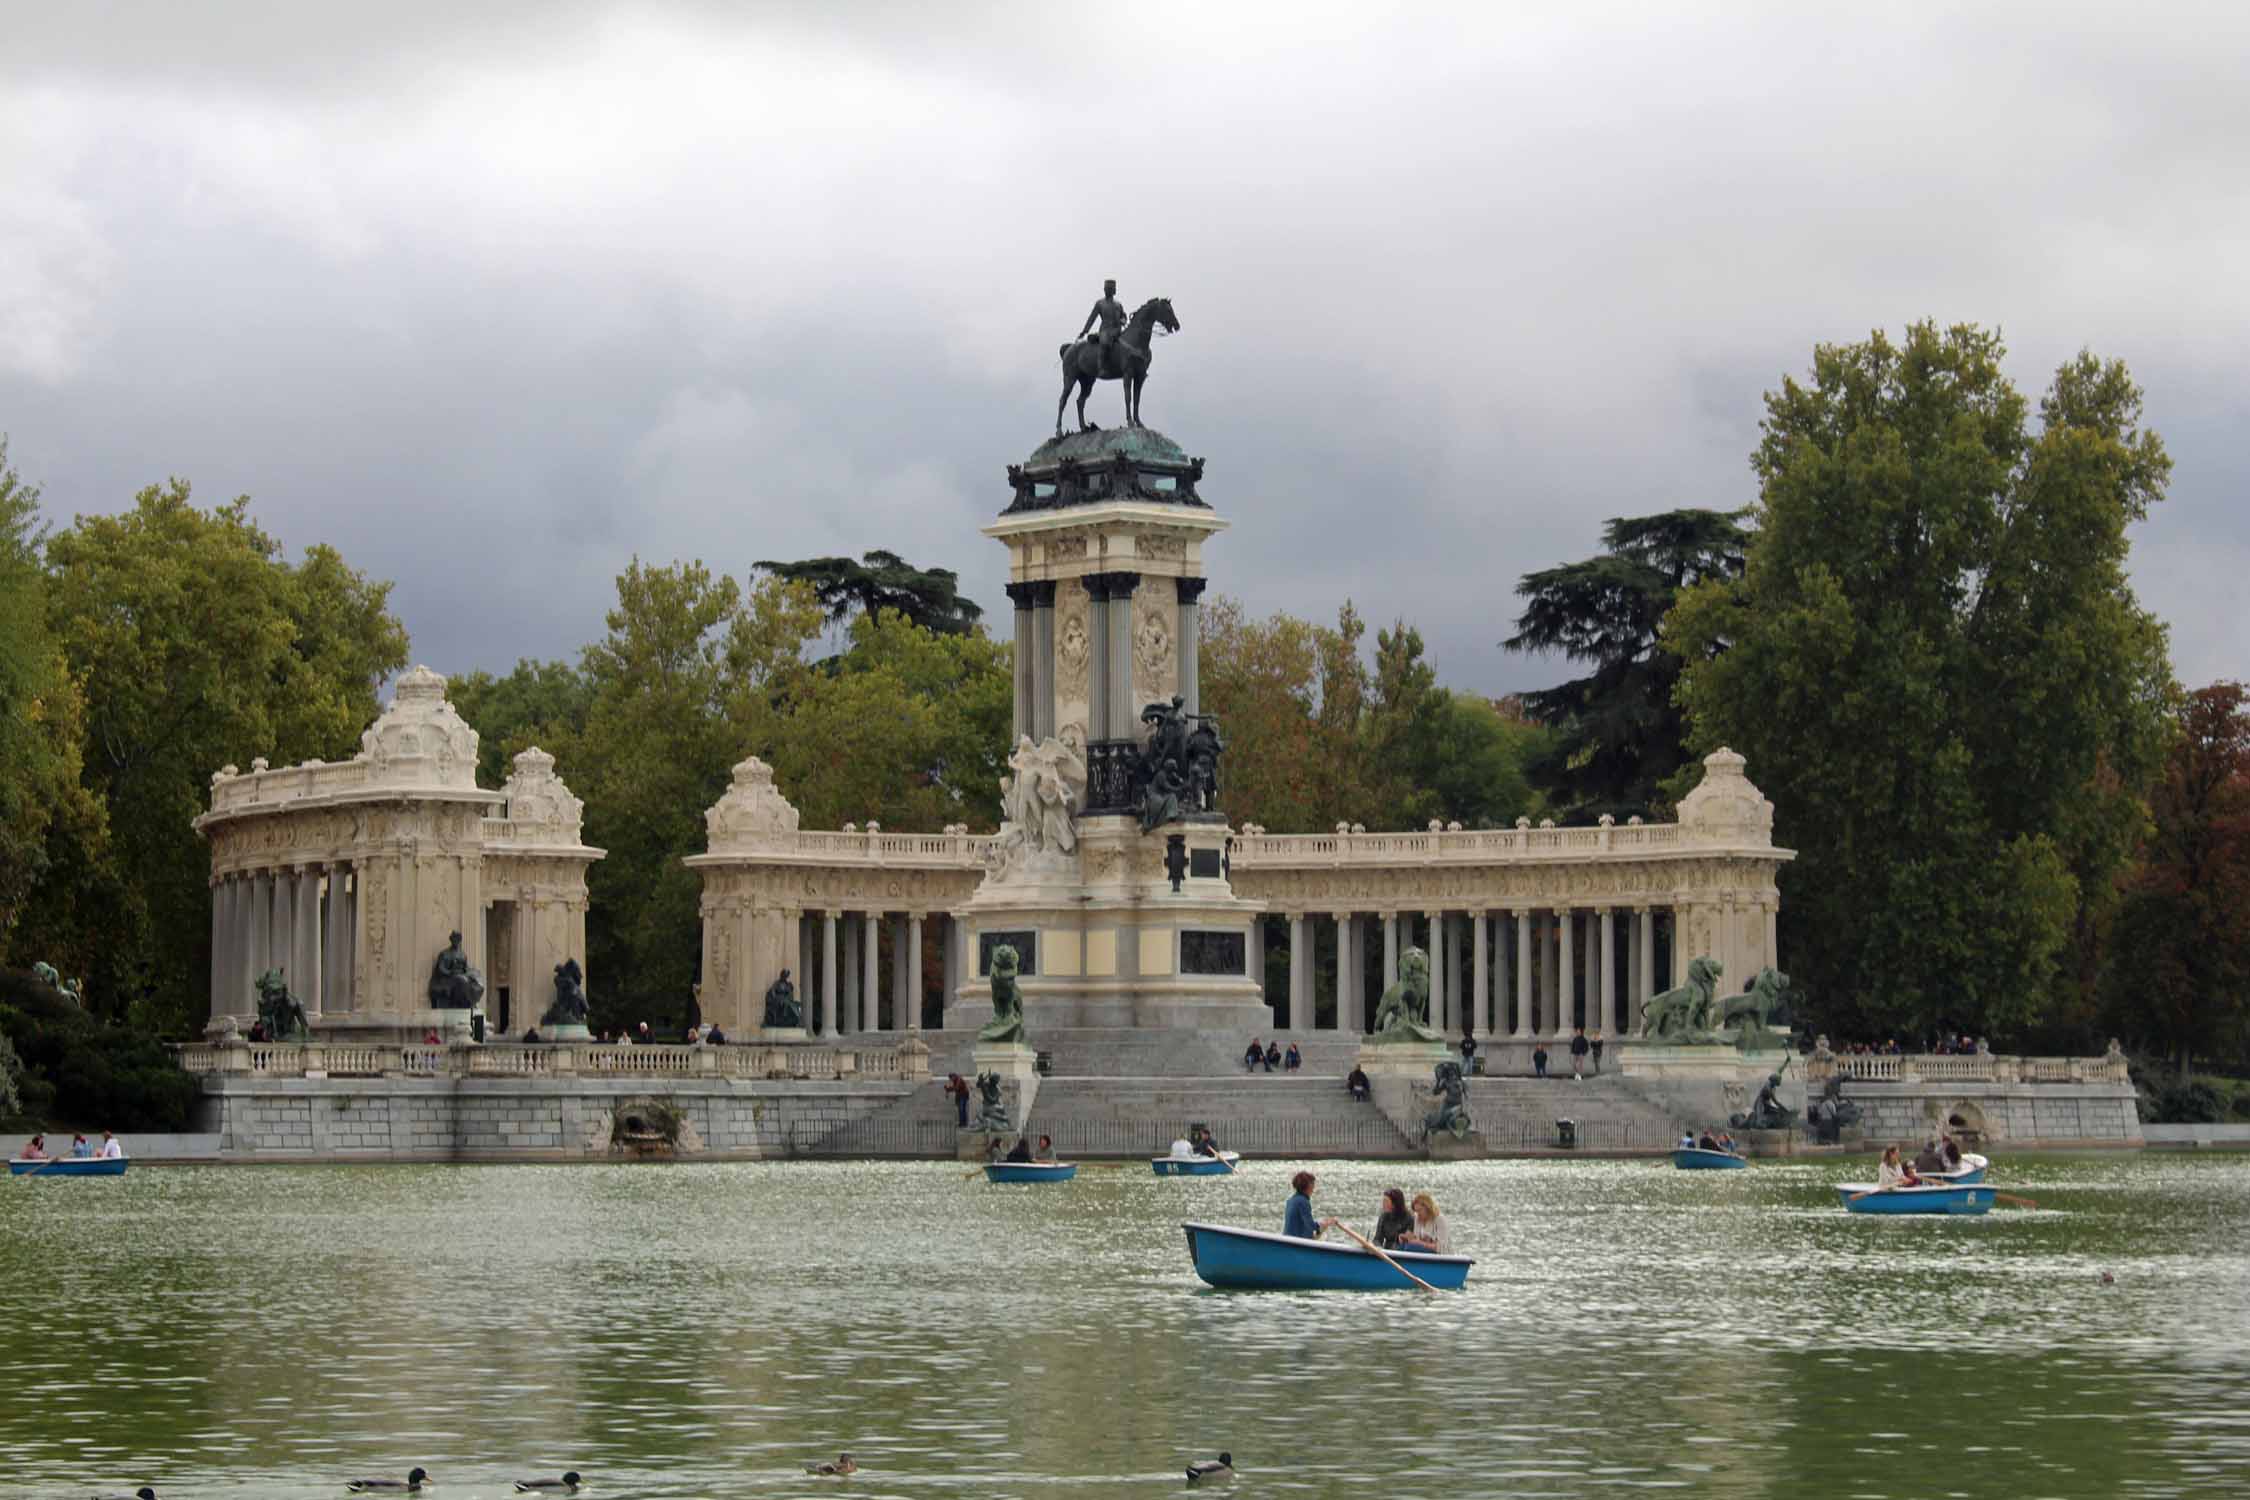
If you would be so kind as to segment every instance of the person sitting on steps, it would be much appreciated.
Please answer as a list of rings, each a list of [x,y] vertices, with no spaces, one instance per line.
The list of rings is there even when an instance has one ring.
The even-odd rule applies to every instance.
[[[1364,1070],[1355,1064],[1346,1080],[1348,1092],[1356,1102],[1367,1102],[1371,1094],[1371,1086],[1370,1081]]]

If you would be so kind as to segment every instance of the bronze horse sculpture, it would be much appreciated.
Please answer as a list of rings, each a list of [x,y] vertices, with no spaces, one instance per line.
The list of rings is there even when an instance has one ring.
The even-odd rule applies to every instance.
[[[1176,333],[1181,326],[1168,298],[1158,297],[1143,303],[1132,315],[1114,344],[1115,358],[1105,362],[1099,338],[1084,338],[1059,346],[1063,383],[1057,409],[1056,436],[1063,434],[1063,415],[1074,383],[1078,388],[1077,406],[1080,432],[1095,430],[1085,417],[1085,403],[1097,381],[1115,379],[1123,381],[1127,426],[1140,426],[1140,396],[1152,362],[1153,329],[1159,325],[1168,333]]]

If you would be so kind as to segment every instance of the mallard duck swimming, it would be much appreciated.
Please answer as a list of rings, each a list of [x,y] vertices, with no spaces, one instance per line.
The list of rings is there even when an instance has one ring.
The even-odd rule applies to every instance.
[[[359,1479],[348,1482],[346,1488],[351,1493],[398,1491],[419,1493],[429,1481],[427,1470],[415,1466],[404,1480],[386,1479]]]
[[[96,1495],[93,1500],[157,1500],[156,1492],[151,1487],[144,1486],[128,1495],[122,1492]]]
[[[1231,1453],[1222,1451],[1215,1460],[1200,1460],[1190,1463],[1186,1468],[1187,1483],[1193,1484],[1207,1479],[1232,1478],[1234,1474],[1231,1459]]]
[[[843,1452],[834,1462],[807,1462],[803,1464],[804,1471],[809,1474],[843,1476],[857,1472],[858,1466],[849,1452]]]
[[[581,1476],[577,1471],[567,1471],[559,1478],[547,1478],[515,1481],[516,1492],[537,1492],[560,1491],[574,1493],[580,1488]]]

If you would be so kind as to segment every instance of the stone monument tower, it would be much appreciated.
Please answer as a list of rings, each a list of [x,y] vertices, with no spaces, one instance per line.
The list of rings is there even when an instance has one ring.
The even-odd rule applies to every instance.
[[[996,859],[963,915],[974,931],[962,988],[948,1008],[948,1029],[981,1025],[989,1016],[990,954],[1003,943],[1018,953],[1026,1029],[1034,1041],[1060,1027],[1176,1031],[1181,1046],[1222,1046],[1229,1054],[1272,1023],[1258,976],[1250,974],[1251,926],[1263,905],[1235,897],[1227,875],[1228,828],[1219,807],[1219,725],[1202,716],[1197,673],[1199,599],[1205,587],[1204,546],[1227,526],[1197,491],[1205,466],[1155,430],[1135,426],[1058,436],[1008,470],[1012,502],[984,531],[1009,548],[1014,621],[1015,750]]]

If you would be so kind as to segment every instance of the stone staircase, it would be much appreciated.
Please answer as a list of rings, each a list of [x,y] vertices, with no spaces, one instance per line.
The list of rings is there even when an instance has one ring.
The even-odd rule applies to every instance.
[[[1577,1149],[1608,1152],[1670,1149],[1686,1125],[1636,1083],[1613,1073],[1576,1082],[1566,1074],[1559,1078],[1476,1077],[1470,1081],[1467,1106],[1491,1153],[1507,1153],[1557,1147],[1559,1119],[1575,1120]]]
[[[1208,1124],[1222,1147],[1258,1157],[1406,1157],[1420,1152],[1373,1104],[1353,1101],[1341,1085],[1341,1069],[1332,1077],[1254,1073],[1226,1078],[1052,1076],[1042,1081],[1031,1110],[1030,1131],[1053,1136],[1057,1153],[1065,1157],[1141,1157],[1162,1154],[1196,1122]]]
[[[1187,1029],[1128,1032],[1112,1029],[1044,1027],[1033,1032],[1030,1045],[1051,1059],[1051,1073],[1057,1077],[1198,1078],[1216,1079],[1243,1076],[1242,1055],[1252,1035]],[[1284,1052],[1294,1038],[1302,1054],[1302,1076],[1322,1077],[1339,1084],[1357,1058],[1362,1039],[1331,1032],[1293,1034],[1276,1030],[1255,1033],[1261,1042],[1278,1041]],[[974,1033],[937,1031],[922,1034],[931,1048],[930,1069],[940,1077],[953,1070],[970,1076]]]

